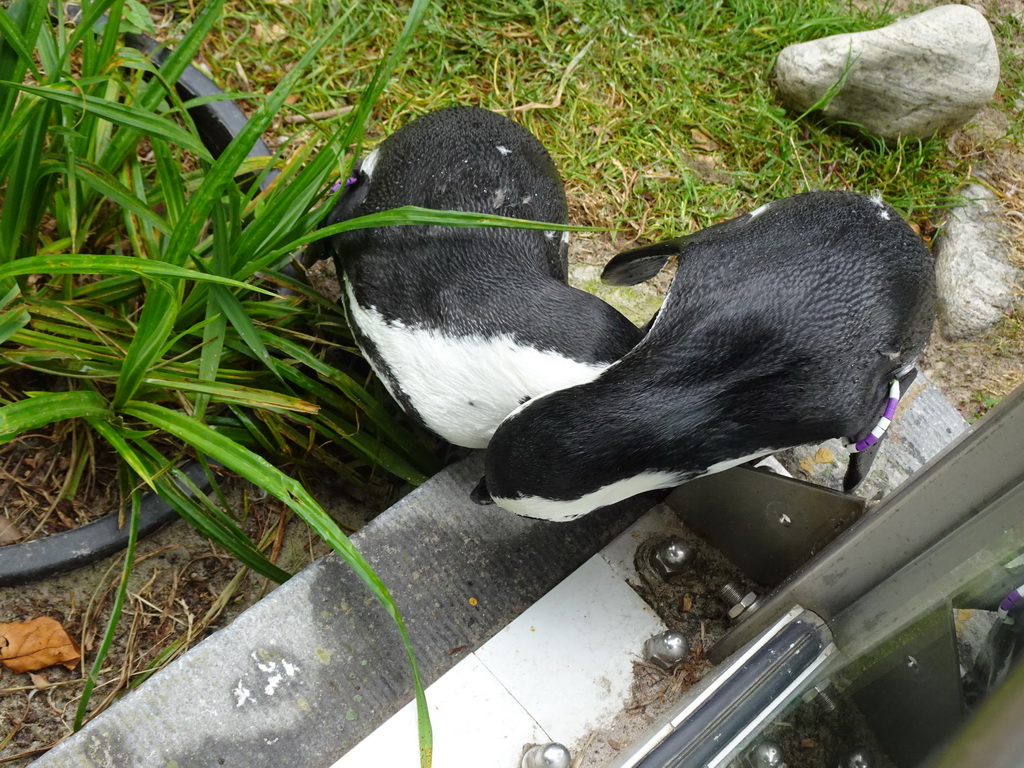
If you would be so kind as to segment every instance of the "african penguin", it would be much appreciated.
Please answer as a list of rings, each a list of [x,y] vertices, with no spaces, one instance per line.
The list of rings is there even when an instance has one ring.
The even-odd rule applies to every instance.
[[[512,413],[496,431],[486,455],[484,479],[472,495],[478,502],[496,504],[528,517],[566,521],[641,492],[669,487],[789,447],[844,436],[855,452],[845,481],[848,491],[862,478],[895,407],[899,391],[917,374],[914,366],[930,334],[935,310],[933,258],[923,242],[892,208],[877,198],[841,191],[816,191],[768,203],[747,214],[685,237],[619,254],[606,267],[602,278],[617,284],[635,283],[655,275],[673,254],[679,254],[679,267],[664,303],[643,341],[595,380],[534,399]]]
[[[473,448],[485,447],[498,424],[521,403],[550,391],[590,381],[639,342],[641,332],[607,303],[567,285],[568,234],[551,230],[405,225],[355,230],[335,235],[322,248],[334,258],[343,289],[346,314],[360,349],[393,397],[405,411],[452,444]],[[508,118],[480,108],[452,107],[418,117],[384,140],[359,164],[325,225],[407,205],[443,210],[466,211],[563,224],[568,220],[563,184],[547,151],[531,133]]]

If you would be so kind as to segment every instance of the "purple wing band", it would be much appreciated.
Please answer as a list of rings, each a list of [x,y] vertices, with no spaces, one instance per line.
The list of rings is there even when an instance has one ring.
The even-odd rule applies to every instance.
[[[889,395],[884,413],[877,424],[865,438],[853,444],[847,444],[848,453],[858,453],[876,444],[891,424],[901,396],[898,380],[894,379],[890,382]]]
[[[353,175],[348,178],[344,185],[346,188],[351,186],[355,184],[358,180],[357,176]],[[337,192],[342,185],[342,181],[339,179],[331,188],[330,192],[333,193]]]
[[[878,439],[874,433],[871,433],[865,438],[854,445],[854,450],[849,451],[852,453],[855,452],[860,452],[870,447],[876,443]]]

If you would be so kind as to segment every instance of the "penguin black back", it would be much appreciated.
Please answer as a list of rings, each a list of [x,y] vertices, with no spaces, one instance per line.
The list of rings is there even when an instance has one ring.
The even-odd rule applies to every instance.
[[[670,486],[786,447],[838,437],[860,438],[868,433],[884,413],[891,380],[908,380],[931,330],[935,297],[932,254],[894,210],[877,199],[845,192],[812,192],[773,202],[746,215],[681,239],[618,255],[607,265],[604,276],[614,282],[638,281],[657,272],[674,252],[680,254],[679,268],[661,310],[641,344],[596,380],[534,401],[515,413],[498,429],[487,455],[486,488],[500,505],[529,516],[567,520],[641,491]]]
[[[346,313],[362,351],[390,391],[407,412],[452,443],[483,448],[499,422],[524,399],[592,379],[631,348],[641,337],[635,326],[607,304],[567,285],[567,237],[554,230],[405,225],[348,231],[330,238],[323,248],[334,258],[345,292]],[[510,119],[479,108],[455,107],[421,116],[387,138],[356,168],[355,179],[326,220],[328,224],[407,205],[490,214],[561,224],[567,223],[567,209],[561,181],[547,151],[533,135]]]

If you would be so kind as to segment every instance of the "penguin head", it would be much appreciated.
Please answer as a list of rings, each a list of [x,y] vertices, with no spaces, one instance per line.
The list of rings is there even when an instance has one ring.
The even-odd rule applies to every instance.
[[[494,504],[522,516],[559,522],[571,521],[597,509],[644,492],[677,485],[679,473],[654,467],[651,463],[658,454],[661,437],[668,437],[668,430],[659,437],[649,435],[649,419],[637,418],[635,397],[615,391],[615,386],[597,386],[599,380],[554,392],[527,402],[502,422],[489,443],[485,460],[485,475],[470,495],[477,504]]]

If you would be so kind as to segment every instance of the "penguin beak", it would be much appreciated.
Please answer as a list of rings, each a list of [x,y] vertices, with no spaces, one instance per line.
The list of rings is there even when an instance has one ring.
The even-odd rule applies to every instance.
[[[475,503],[482,506],[493,505],[494,502],[487,488],[486,477],[483,477],[471,492],[470,497]]]

